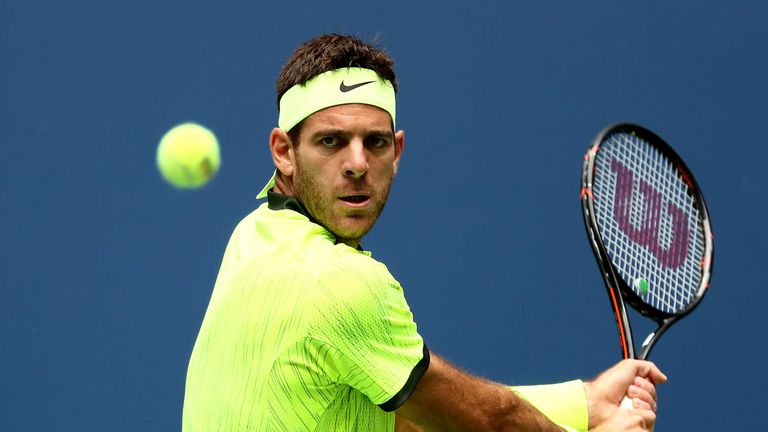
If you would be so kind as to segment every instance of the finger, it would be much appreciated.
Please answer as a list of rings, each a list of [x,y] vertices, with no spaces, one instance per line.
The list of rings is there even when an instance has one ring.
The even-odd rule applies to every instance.
[[[629,387],[627,393],[627,397],[634,401],[636,400],[641,402],[651,410],[656,411],[656,403],[650,394],[646,391],[640,388],[633,385]]]
[[[656,420],[656,414],[653,410],[649,409],[648,405],[643,401],[639,399],[633,399],[633,406],[635,409],[632,411],[643,418],[644,424],[643,426],[649,428],[651,431]]]
[[[632,408],[638,410],[648,410],[653,411],[652,406],[647,402],[639,398],[633,398],[632,401]]]
[[[650,395],[655,402],[657,399],[657,394],[656,390],[655,385],[646,379],[637,376],[632,384]]]
[[[650,424],[651,428],[655,419],[655,414],[651,411],[640,409],[633,409],[631,410],[620,410],[618,417],[623,417],[624,424],[626,428],[625,430],[620,428],[616,430],[639,431],[646,431]],[[650,415],[646,414],[650,412]]]
[[[627,390],[627,397],[634,399],[639,399],[646,403],[656,412],[656,397],[655,392],[648,391],[648,390],[635,384],[630,386]]]
[[[649,379],[652,383],[657,384],[663,383],[667,381],[667,376],[660,371],[656,365],[649,361],[639,360],[635,362],[636,371],[636,375]]]

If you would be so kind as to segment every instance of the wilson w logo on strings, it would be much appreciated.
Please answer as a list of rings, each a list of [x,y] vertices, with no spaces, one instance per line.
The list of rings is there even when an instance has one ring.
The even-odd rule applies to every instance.
[[[615,159],[611,159],[611,169],[616,175],[616,183],[613,210],[613,216],[620,230],[632,241],[648,249],[662,266],[673,269],[680,267],[685,261],[688,254],[688,249],[690,233],[687,213],[670,201],[663,199],[662,194],[652,186],[643,180],[639,180],[637,189],[635,189],[634,173]]]

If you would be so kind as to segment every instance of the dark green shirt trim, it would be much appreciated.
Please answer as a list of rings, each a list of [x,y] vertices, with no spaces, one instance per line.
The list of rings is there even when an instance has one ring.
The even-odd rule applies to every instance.
[[[423,357],[413,368],[409,377],[402,389],[389,400],[379,406],[382,410],[389,412],[394,411],[407,401],[410,396],[428,368],[430,360],[430,353],[425,343],[423,349]]]
[[[280,210],[287,209],[295,211],[307,217],[312,223],[319,224],[312,216],[299,200],[294,197],[281,194],[270,190],[267,194],[268,202],[268,208],[275,211]]]
[[[308,218],[310,222],[321,226],[333,235],[335,240],[336,236],[332,231],[316,220],[296,197],[284,195],[271,190],[267,192],[268,204],[268,208],[274,211],[287,209],[295,211]],[[357,249],[361,251],[364,250],[360,244]],[[338,244],[338,239],[334,241]]]

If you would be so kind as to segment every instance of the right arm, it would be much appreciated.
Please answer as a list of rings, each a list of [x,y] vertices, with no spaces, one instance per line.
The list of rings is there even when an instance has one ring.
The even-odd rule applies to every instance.
[[[528,402],[506,387],[471,375],[457,368],[432,352],[429,366],[409,398],[397,411],[399,431],[543,431],[565,431],[561,427],[555,424]],[[645,432],[655,418],[655,412],[643,410],[615,410],[598,422],[591,421],[591,432]],[[604,375],[610,375],[597,380],[601,385],[616,380],[609,374]],[[590,383],[589,400],[595,397],[594,383]],[[608,371],[615,375],[619,367],[615,367]],[[625,363],[622,368],[629,369]]]
[[[532,430],[546,432],[560,432],[564,430],[556,425],[526,401],[504,386],[467,374],[431,352],[430,365],[409,398],[397,411],[397,415],[427,430],[448,431],[519,431]]]

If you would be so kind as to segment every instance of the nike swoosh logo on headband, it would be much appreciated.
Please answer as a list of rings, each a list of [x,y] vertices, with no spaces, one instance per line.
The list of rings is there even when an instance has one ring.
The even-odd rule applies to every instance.
[[[338,89],[342,92],[348,92],[357,88],[374,82],[375,81],[368,81],[362,82],[355,84],[349,85],[345,85],[344,81],[342,81]]]

